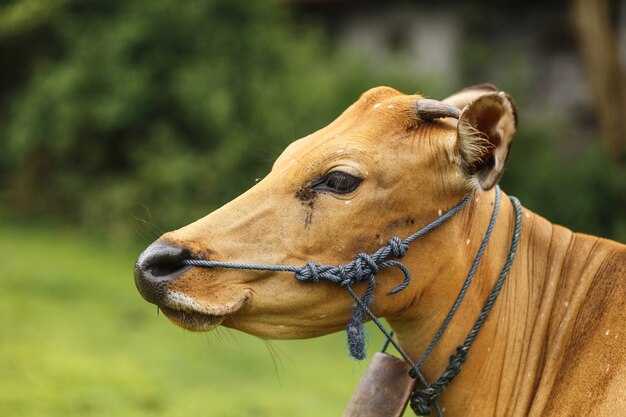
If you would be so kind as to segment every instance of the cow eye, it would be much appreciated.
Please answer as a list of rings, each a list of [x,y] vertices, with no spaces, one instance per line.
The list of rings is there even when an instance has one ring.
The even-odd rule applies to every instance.
[[[326,175],[313,186],[313,190],[331,192],[338,194],[346,194],[352,192],[359,186],[363,179],[341,171],[333,171]]]

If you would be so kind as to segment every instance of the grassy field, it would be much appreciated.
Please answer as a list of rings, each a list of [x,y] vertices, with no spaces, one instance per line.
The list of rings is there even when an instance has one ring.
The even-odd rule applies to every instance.
[[[208,334],[194,334],[175,327],[139,297],[132,279],[132,266],[141,247],[109,245],[61,230],[5,226],[0,226],[0,407],[0,417],[57,416],[186,416],[337,416],[341,414],[365,366],[347,357],[344,334],[337,334],[315,340],[268,342],[226,329]],[[370,327],[372,351],[380,346],[380,338]]]

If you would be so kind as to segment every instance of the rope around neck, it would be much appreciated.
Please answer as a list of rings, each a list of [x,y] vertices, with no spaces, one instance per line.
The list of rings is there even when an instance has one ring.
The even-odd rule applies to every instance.
[[[479,316],[464,342],[464,343],[456,348],[456,353],[451,356],[449,364],[438,379],[432,385],[426,385],[423,389],[419,390],[415,389],[411,396],[410,405],[417,416],[425,416],[429,415],[431,411],[430,406],[435,405],[439,416],[443,416],[436,401],[445,389],[452,381],[461,370],[462,365],[465,361],[470,348],[472,344],[486,320],[508,275],[511,267],[518,247],[521,230],[522,220],[522,208],[521,204],[517,198],[511,196],[509,197],[515,209],[515,223],[509,251],[503,268],[483,307]]]
[[[447,221],[463,208],[471,198],[473,193],[468,195],[456,205],[437,219],[403,240],[397,237],[392,237],[387,244],[371,255],[360,253],[350,263],[338,266],[322,265],[309,262],[303,266],[298,266],[209,261],[192,259],[184,260],[180,264],[210,268],[226,268],[246,270],[257,270],[281,272],[295,272],[295,278],[301,281],[318,282],[323,279],[336,283],[345,288],[356,302],[351,320],[347,326],[347,336],[350,355],[360,360],[365,358],[365,338],[363,326],[363,316],[365,312],[387,338],[384,349],[390,342],[411,367],[410,375],[420,381],[424,388],[419,391],[416,387],[411,396],[410,404],[416,415],[429,415],[431,411],[430,407],[434,405],[438,416],[442,417],[443,413],[437,402],[438,397],[460,371],[472,344],[493,306],[512,264],[517,248],[521,229],[522,209],[519,200],[513,196],[509,197],[515,209],[515,223],[511,246],[504,267],[485,304],[478,319],[464,342],[450,358],[450,363],[435,383],[429,385],[419,370],[439,340],[457,310],[476,271],[494,227],[500,203],[500,188],[496,185],[496,198],[492,215],[488,228],[468,275],[454,304],[428,348],[416,365],[395,340],[392,332],[388,332],[369,308],[375,286],[376,275],[382,268],[395,267],[401,270],[404,276],[404,281],[387,294],[392,295],[406,288],[410,282],[410,273],[407,267],[398,260],[386,260],[390,257],[402,258],[405,254],[409,244]],[[368,282],[368,287],[360,299],[351,287],[353,283]]]
[[[432,351],[440,339],[459,307],[469,286],[472,281],[488,242],[491,236],[499,210],[500,204],[500,193],[498,188],[495,194],[495,199],[494,206],[488,227],[468,274],[458,295],[452,307],[443,321],[436,334],[419,360],[414,368],[421,368]]]

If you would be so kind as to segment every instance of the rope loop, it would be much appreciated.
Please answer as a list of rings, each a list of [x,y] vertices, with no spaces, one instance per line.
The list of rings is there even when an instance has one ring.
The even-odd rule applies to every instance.
[[[404,264],[399,261],[392,260],[381,263],[381,268],[394,267],[398,268],[404,274],[404,279],[402,283],[397,286],[387,293],[387,295],[392,295],[397,293],[405,289],[410,283],[411,277],[410,272]]]
[[[462,369],[462,365],[465,361],[470,348],[479,331],[487,318],[505,281],[514,259],[518,247],[522,223],[522,207],[519,201],[514,197],[509,197],[515,209],[515,223],[511,243],[504,266],[484,305],[482,310],[472,329],[466,338],[464,343],[456,348],[455,354],[451,355],[449,364],[437,380],[433,384],[427,385],[422,389],[415,389],[412,394],[410,404],[416,415],[424,416],[430,414],[430,407],[433,403],[437,407],[437,399]],[[418,374],[419,366],[412,368],[413,373]]]

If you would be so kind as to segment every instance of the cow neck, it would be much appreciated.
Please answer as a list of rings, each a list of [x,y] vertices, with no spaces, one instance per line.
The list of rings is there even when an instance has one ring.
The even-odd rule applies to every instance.
[[[419,370],[443,334],[460,305],[473,278],[494,228],[500,204],[500,189],[496,185],[494,206],[488,228],[468,274],[452,307],[441,324],[437,332],[418,362],[414,363],[393,337],[393,333],[387,331],[382,324],[363,301],[366,300],[367,291],[363,297],[359,298],[349,285],[346,289],[362,311],[366,313],[405,360],[411,367],[410,376],[417,379],[423,388],[416,387],[411,396],[410,406],[417,415],[430,415],[433,405],[438,416],[442,417],[443,413],[437,401],[439,397],[460,371],[470,349],[475,339],[487,318],[507,277],[517,249],[521,227],[521,205],[515,197],[509,197],[515,209],[515,224],[510,248],[502,270],[484,305],[474,325],[462,344],[457,347],[444,371],[434,383],[428,383]]]
[[[478,318],[462,345],[457,346],[456,353],[450,357],[450,363],[435,383],[423,389],[414,391],[411,400],[411,406],[417,415],[426,415],[430,414],[430,406],[439,396],[456,375],[460,372],[462,364],[466,359],[470,348],[478,333],[484,324],[498,296],[512,265],[518,246],[522,222],[522,210],[520,202],[514,197],[509,197],[515,210],[515,221],[511,243],[503,268],[484,305]],[[495,193],[499,194],[498,188]],[[439,410],[437,414],[442,414]]]

